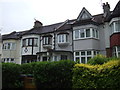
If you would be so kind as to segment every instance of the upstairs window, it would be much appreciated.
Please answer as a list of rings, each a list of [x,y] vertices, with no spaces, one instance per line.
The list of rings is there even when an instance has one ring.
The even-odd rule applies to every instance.
[[[98,40],[99,36],[99,31],[97,29],[91,28],[87,28],[89,29],[82,29],[76,30],[72,33],[74,33],[73,36],[74,34],[73,38],[74,36],[74,40],[79,39],[92,38],[97,38]]]
[[[112,22],[111,27],[112,34],[113,33],[120,32],[120,20],[118,21],[116,21]]]
[[[52,36],[44,36],[43,39],[43,45],[52,45]]]
[[[15,43],[10,42],[8,43],[4,43],[3,46],[3,50],[15,50]]]
[[[64,43],[68,42],[68,34],[59,34],[58,37],[58,43]]]
[[[38,38],[25,38],[27,39],[23,39],[23,45],[22,43],[23,47],[30,46],[38,46]]]

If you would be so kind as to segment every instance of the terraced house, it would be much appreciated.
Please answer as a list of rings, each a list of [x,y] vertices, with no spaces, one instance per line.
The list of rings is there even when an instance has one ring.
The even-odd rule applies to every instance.
[[[113,11],[110,11],[110,6],[108,3],[104,3],[103,6],[103,11],[105,11],[101,14],[95,15],[91,15],[89,11],[85,8],[84,7],[76,19],[72,20],[67,20],[63,22],[53,24],[44,26],[40,21],[36,20],[32,29],[20,32],[13,32],[9,34],[5,35],[2,36],[2,61],[5,62],[12,62],[20,64],[24,63],[28,63],[38,61],[54,61],[70,59],[75,61],[78,60],[82,63],[87,63],[88,60],[98,54],[102,54],[107,56],[109,57],[113,56],[120,57],[120,1],[119,1]]]

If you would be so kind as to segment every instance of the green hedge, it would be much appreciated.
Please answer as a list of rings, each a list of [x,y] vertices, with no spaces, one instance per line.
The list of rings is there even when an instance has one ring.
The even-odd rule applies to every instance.
[[[5,88],[21,88],[22,86],[21,80],[19,79],[21,79],[20,74],[20,65],[11,63],[2,63],[2,86],[3,90]]]
[[[73,69],[73,88],[107,88],[118,89],[120,85],[120,60],[113,60],[111,61],[110,61],[104,64],[100,65],[96,65],[82,64],[76,64]]]
[[[33,74],[35,70],[34,71],[35,67],[35,64],[36,66],[37,62],[31,62],[33,63],[29,63],[21,64],[20,67],[20,71],[22,74],[26,74],[26,75],[30,74],[34,75]]]
[[[35,69],[34,76],[36,83],[37,87],[40,88],[72,88],[72,69],[75,63],[74,61],[66,60],[61,61],[63,60],[55,62],[40,62],[36,64]]]

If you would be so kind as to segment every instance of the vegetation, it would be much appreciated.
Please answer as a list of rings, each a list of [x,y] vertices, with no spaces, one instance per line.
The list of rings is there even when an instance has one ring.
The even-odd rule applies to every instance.
[[[21,88],[22,87],[22,83],[20,79],[21,79],[20,74],[20,65],[15,64],[11,63],[2,63],[2,87],[3,89],[8,88]]]
[[[43,62],[37,63],[37,65],[35,67],[34,77],[36,81],[37,87],[40,88],[72,88],[72,69],[75,63],[75,62],[68,60],[60,60],[62,61],[52,62]]]
[[[120,84],[120,59],[118,58],[113,57],[111,58],[106,58],[105,56],[99,55],[89,60],[88,64],[80,64],[76,62],[68,60],[63,60],[51,62],[36,62],[24,64],[20,65],[11,63],[2,63],[2,81],[3,89],[6,88],[19,88],[23,87],[23,83],[21,79],[21,74],[32,75],[35,81],[36,85],[38,89],[43,88],[85,88],[83,89],[92,88],[111,88],[115,89],[119,88]]]
[[[73,69],[73,88],[110,88],[115,89],[119,88],[120,82],[120,60],[112,60],[104,64],[100,65],[96,65],[82,64],[76,64]]]

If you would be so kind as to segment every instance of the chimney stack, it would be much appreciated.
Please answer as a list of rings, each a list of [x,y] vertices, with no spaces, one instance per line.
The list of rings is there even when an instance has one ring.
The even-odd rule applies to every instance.
[[[109,6],[108,2],[104,3],[103,4],[104,17],[106,17],[110,15],[110,4]]]
[[[40,21],[36,20],[35,19],[34,26],[32,27],[37,28],[38,28],[42,26],[43,25]]]

